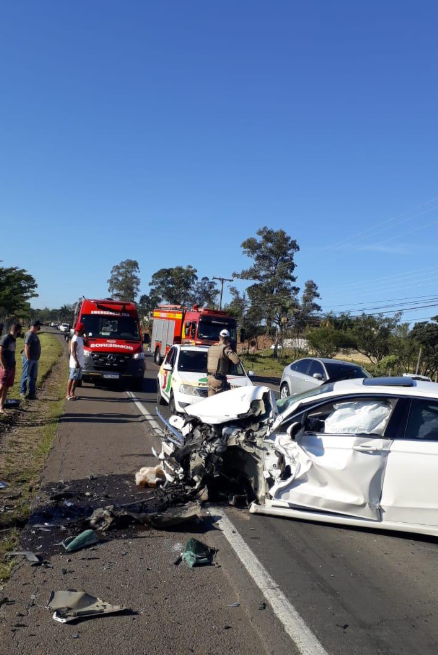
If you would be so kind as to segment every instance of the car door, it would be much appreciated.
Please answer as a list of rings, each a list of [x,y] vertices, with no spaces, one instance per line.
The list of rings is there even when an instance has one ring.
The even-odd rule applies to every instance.
[[[293,363],[290,368],[290,391],[291,395],[308,391],[312,388],[311,384],[309,382],[309,377],[307,376],[307,372],[309,368],[311,360],[307,359],[303,359]]]
[[[438,526],[438,401],[433,399],[423,399],[419,398],[408,401],[404,420],[400,425],[390,451],[383,489],[382,502],[383,516],[384,520],[413,524]]]
[[[177,347],[172,347],[168,352],[159,370],[158,378],[160,386],[161,394],[167,402],[169,402],[172,380],[172,374],[175,361],[177,353]]]
[[[380,397],[350,397],[340,398],[316,405],[291,421],[301,420],[302,427],[294,441],[287,433],[278,434],[275,441],[276,449],[284,456],[283,479],[276,482],[269,491],[273,500],[289,506],[342,514],[377,521],[381,520],[380,505],[385,468],[392,439],[386,433],[398,400]]]

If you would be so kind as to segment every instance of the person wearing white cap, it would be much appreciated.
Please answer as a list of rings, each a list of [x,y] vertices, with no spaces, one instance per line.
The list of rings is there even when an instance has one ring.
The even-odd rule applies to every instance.
[[[208,375],[208,395],[211,396],[229,389],[229,385],[227,380],[227,376],[232,364],[236,365],[240,363],[240,359],[236,353],[232,348],[230,344],[230,333],[227,329],[223,329],[220,333],[220,338],[219,343],[210,347],[208,353],[207,367]]]

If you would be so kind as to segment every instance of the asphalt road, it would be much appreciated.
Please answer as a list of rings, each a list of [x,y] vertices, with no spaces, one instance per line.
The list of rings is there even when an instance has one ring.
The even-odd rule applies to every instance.
[[[268,602],[263,609],[263,595],[234,553],[223,533],[206,522],[194,531],[198,538],[219,549],[215,566],[202,569],[174,566],[175,557],[191,533],[153,530],[106,539],[92,550],[66,556],[60,546],[52,546],[47,555],[53,568],[32,568],[24,562],[19,565],[4,592],[13,603],[0,606],[0,651],[13,655],[68,653],[86,655],[196,653],[222,653],[290,655],[297,652]],[[250,515],[247,511],[226,508],[226,515],[232,520],[234,537],[240,537],[258,560],[256,574],[266,572],[328,654],[436,654],[438,650],[438,543],[436,539],[340,528],[278,518]],[[44,474],[36,512],[46,505],[51,488],[60,480],[80,487],[101,505],[135,498],[139,492],[133,484],[133,473],[142,466],[154,464],[149,450],[158,444],[149,421],[126,391],[83,385],[80,401],[66,404],[56,440]],[[52,589],[80,588],[107,601],[124,604],[132,612],[64,626],[54,622],[45,606]],[[156,367],[148,356],[143,391],[135,393],[141,407],[153,414],[156,404]],[[32,531],[26,535],[26,546],[44,549],[47,535]],[[300,649],[310,655],[316,651]],[[61,539],[53,535],[52,543]]]
[[[250,515],[245,511],[230,509],[229,513],[236,527],[259,560],[281,588],[326,650],[330,655],[351,654],[437,654],[438,648],[438,540],[434,538],[335,527],[274,517]],[[137,395],[150,412],[155,406],[157,368],[148,357],[144,391]]]

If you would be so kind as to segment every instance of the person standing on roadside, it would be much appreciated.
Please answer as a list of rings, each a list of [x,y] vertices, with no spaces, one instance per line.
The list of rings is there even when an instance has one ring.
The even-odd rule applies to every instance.
[[[75,391],[78,381],[82,379],[82,371],[84,364],[84,339],[85,325],[82,323],[78,323],[75,328],[75,331],[70,343],[71,348],[70,353],[69,365],[70,371],[67,389],[66,400],[76,400],[77,398]]]
[[[25,335],[24,344],[24,349],[22,352],[22,359],[23,365],[20,389],[20,396],[25,399],[27,390],[28,392],[27,399],[32,400],[36,399],[36,387],[38,371],[38,365],[41,354],[41,346],[38,334],[41,328],[41,322],[38,320],[33,320],[29,330]]]
[[[208,375],[208,396],[212,396],[230,388],[227,379],[227,375],[232,365],[236,365],[240,363],[240,359],[236,353],[232,348],[230,344],[230,332],[224,328],[220,333],[220,339],[219,343],[210,347],[208,351],[207,367]]]
[[[14,321],[11,325],[8,333],[0,339],[0,414],[5,414],[4,407],[8,390],[14,384],[16,359],[15,360],[16,340],[21,332],[21,326],[18,322]]]

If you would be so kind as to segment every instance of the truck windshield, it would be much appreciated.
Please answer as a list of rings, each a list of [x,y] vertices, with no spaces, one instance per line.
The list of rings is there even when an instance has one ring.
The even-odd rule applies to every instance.
[[[237,335],[235,323],[231,323],[223,321],[201,318],[199,321],[198,332],[198,338],[213,341],[219,341],[219,335],[221,330],[226,329],[230,332],[230,337],[232,341],[237,341]]]
[[[92,338],[101,338],[139,341],[139,329],[138,322],[134,317],[117,316],[82,315],[80,319],[85,325],[85,333]]]

